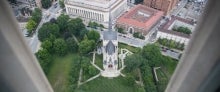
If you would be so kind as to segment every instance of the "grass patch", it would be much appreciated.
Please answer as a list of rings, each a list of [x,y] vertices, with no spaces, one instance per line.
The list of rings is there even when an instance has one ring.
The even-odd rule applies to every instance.
[[[100,55],[96,54],[95,60],[95,64],[100,68],[103,69],[103,58],[102,54]]]
[[[140,51],[142,49],[140,48],[139,48],[131,46],[128,45],[123,43],[119,43],[118,46],[120,48],[125,48],[134,53],[136,53]]]
[[[125,84],[127,80],[126,79],[122,77],[118,77],[113,79],[110,79],[102,77],[98,77],[98,78],[87,83],[82,85],[80,88],[78,88],[76,92],[134,92],[135,87],[133,86],[129,86],[126,84]]]
[[[161,68],[157,70],[157,76],[159,81],[157,83],[157,87],[159,91],[160,92],[164,91],[165,90],[168,83],[176,67],[178,63],[177,61],[171,59],[172,60],[167,60],[163,65],[162,67],[161,65]],[[164,56],[165,59],[170,59],[169,57]]]
[[[74,61],[75,58],[80,57],[76,54],[68,54],[68,55],[61,57],[57,56],[53,56],[54,60],[51,65],[48,73],[47,77],[54,90],[54,92],[66,92],[68,88],[67,89],[68,85],[68,79],[69,73],[71,69],[71,66]]]

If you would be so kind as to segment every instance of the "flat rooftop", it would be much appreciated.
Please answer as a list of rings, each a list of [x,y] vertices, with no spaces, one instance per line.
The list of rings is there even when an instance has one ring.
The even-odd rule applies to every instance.
[[[117,23],[131,25],[141,28],[148,29],[150,28],[156,23],[160,20],[164,13],[161,11],[156,10],[152,8],[142,5],[138,4],[140,5],[138,5],[134,7],[129,11],[120,17],[117,21]]]
[[[104,40],[117,40],[117,32],[113,31],[103,31],[103,36]]]
[[[107,8],[112,7],[110,6],[118,1],[119,0],[67,0],[67,2],[71,2],[83,4],[88,5],[95,6],[103,8]]]
[[[186,38],[190,38],[191,36],[192,35],[188,35],[180,32],[173,31],[171,28],[169,31],[169,27],[176,21],[180,21],[180,22],[188,24],[193,26],[194,25],[193,21],[185,19],[175,16],[171,16],[171,19],[168,21],[163,25],[159,28],[159,31],[167,33],[172,34]]]

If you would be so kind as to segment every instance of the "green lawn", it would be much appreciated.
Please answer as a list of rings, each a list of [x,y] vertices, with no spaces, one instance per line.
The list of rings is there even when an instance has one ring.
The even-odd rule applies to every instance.
[[[162,65],[161,68],[157,70],[157,75],[159,82],[157,82],[157,84],[159,92],[160,92],[164,91],[173,73],[178,63],[178,61],[172,60],[171,61],[167,61],[164,65],[163,63],[163,67]],[[165,59],[167,58],[169,57],[165,57]]]
[[[121,44],[120,42],[118,47],[121,48],[125,48],[134,53],[138,52],[142,49],[136,47],[130,46],[126,44],[122,43]]]
[[[95,60],[95,64],[101,68],[102,70],[103,68],[103,55],[100,55],[96,54]]]
[[[102,77],[98,77],[98,78],[87,83],[83,85],[79,88],[78,88],[76,92],[134,92],[134,86],[129,86],[126,84],[125,83],[126,79],[125,81],[125,78],[121,77],[113,78],[115,79],[110,79]]]
[[[68,78],[72,63],[75,61],[73,60],[79,56],[76,54],[69,54],[67,55],[62,57],[54,56],[54,60],[51,65],[50,68],[48,75],[47,74],[48,79],[54,90],[54,92],[66,92],[68,88],[67,89],[68,85]]]

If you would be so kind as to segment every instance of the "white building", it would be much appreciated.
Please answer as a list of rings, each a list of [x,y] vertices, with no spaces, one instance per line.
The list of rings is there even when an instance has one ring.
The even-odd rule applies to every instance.
[[[81,17],[82,18],[89,21],[95,21],[102,24],[107,27],[108,25],[109,17],[110,13],[109,15],[110,12],[112,16],[112,20],[113,20],[119,16],[122,13],[126,10],[127,6],[127,1],[125,0],[66,0],[65,3],[65,5],[67,13],[68,14],[71,16]]]
[[[194,23],[192,21],[188,20],[175,16],[171,16],[171,19],[168,21],[160,28],[159,29],[157,32],[157,39],[160,38],[172,39],[173,40],[177,42],[184,43],[186,45],[187,45],[191,37],[191,35],[186,34],[179,32],[173,31],[173,28],[177,28],[183,26],[181,27],[186,27],[190,29],[192,32],[193,34],[194,28],[195,30]]]
[[[111,31],[112,30],[108,31],[104,31],[103,34],[103,65],[104,71],[102,72],[102,76],[107,77],[116,77],[120,75],[120,71],[118,69],[118,47],[117,32],[115,31]]]

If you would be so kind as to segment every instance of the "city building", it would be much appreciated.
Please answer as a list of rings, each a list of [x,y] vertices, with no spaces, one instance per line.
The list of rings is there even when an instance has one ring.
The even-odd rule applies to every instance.
[[[195,28],[194,23],[195,22],[185,19],[175,16],[171,16],[170,20],[165,23],[165,24],[161,26],[157,32],[157,39],[160,38],[162,38],[171,39],[177,42],[184,43],[186,45],[187,45],[191,37],[191,35],[185,34],[180,32],[174,31],[173,32],[173,28],[183,27],[187,27],[188,28],[193,32]]]
[[[125,0],[66,0],[65,3],[66,11],[68,15],[73,16],[80,17],[84,19],[84,20],[88,22],[89,21],[95,21],[102,24],[106,27],[108,26],[109,16],[110,12],[112,16],[112,20],[115,20],[118,16],[124,12],[127,7],[127,1]]]
[[[123,28],[125,33],[130,34],[132,34],[136,32],[140,32],[143,35],[147,35],[152,27],[158,22],[160,21],[163,15],[163,12],[146,6],[142,5],[139,4],[134,7],[129,11],[123,15],[117,20],[116,25],[119,28]]]
[[[130,4],[135,4],[135,0],[127,0],[127,3]]]
[[[36,0],[18,0],[16,1],[21,2],[30,6],[31,7],[35,7],[36,5]]]
[[[108,29],[107,31],[103,31],[103,45],[102,49],[103,53],[103,65],[104,71],[101,72],[101,75],[105,77],[116,77],[120,75],[120,71],[118,69],[118,44],[117,33],[114,29],[113,25],[112,24],[112,18],[111,14],[109,14],[109,18]]]
[[[165,14],[168,14],[175,6],[178,0],[144,0],[144,5],[145,5],[152,8],[160,10],[165,12]]]

